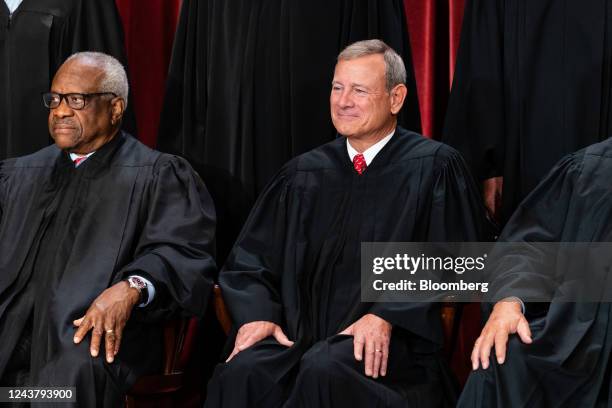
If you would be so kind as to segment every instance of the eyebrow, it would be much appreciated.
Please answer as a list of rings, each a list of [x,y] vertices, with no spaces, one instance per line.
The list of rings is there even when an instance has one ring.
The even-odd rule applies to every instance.
[[[358,83],[350,83],[349,86],[354,88],[357,87],[363,88],[367,90],[371,90],[370,89],[368,86]],[[333,85],[337,84],[342,85],[339,81],[332,80],[332,85]]]

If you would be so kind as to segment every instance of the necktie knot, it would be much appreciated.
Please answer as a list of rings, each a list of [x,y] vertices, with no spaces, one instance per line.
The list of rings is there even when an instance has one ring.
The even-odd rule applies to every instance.
[[[353,159],[353,162],[354,168],[360,176],[364,172],[367,167],[367,165],[364,157],[363,154],[359,153],[360,154],[355,155]]]
[[[73,160],[75,167],[78,167],[86,158],[87,160],[87,156],[81,156],[83,157],[78,157]]]

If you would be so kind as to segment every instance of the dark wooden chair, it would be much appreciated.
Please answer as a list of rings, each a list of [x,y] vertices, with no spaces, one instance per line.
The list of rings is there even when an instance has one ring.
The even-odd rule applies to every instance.
[[[214,285],[214,297],[213,299],[215,312],[218,320],[225,334],[228,335],[231,329],[232,323],[230,315],[228,310],[223,299],[221,289],[219,285]]]
[[[164,352],[163,373],[156,375],[151,375],[140,378],[128,393],[126,397],[126,407],[130,408],[141,407],[174,407],[174,395],[182,389],[185,383],[184,371],[194,348],[198,326],[198,319],[193,318],[189,319],[179,319],[168,322],[164,328]]]

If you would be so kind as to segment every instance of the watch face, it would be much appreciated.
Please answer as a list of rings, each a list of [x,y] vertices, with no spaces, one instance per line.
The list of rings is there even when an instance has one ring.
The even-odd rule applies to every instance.
[[[132,284],[135,287],[141,290],[145,288],[146,287],[146,283],[141,279],[137,277],[133,276],[134,277],[130,277],[129,280]]]

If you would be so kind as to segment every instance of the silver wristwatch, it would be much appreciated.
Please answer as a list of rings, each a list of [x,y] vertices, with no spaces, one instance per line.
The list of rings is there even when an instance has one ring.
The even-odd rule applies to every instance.
[[[148,301],[148,296],[147,283],[142,279],[136,276],[129,276],[126,280],[131,288],[137,289],[140,295],[140,304],[144,304]]]

